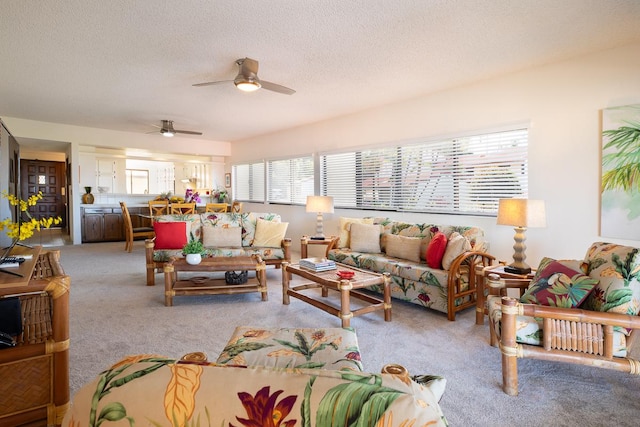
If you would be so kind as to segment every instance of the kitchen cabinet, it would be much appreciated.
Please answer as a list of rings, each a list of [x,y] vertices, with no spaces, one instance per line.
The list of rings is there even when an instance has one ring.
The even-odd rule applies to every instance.
[[[82,220],[81,227],[83,243],[88,242],[121,241],[125,239],[124,226],[120,208],[86,208],[82,207]]]
[[[125,232],[121,209],[118,207],[82,207],[82,220],[81,225],[82,239],[82,243],[112,241],[125,241]],[[151,220],[140,215],[149,215],[148,207],[133,207],[129,208],[132,224],[134,228],[146,226],[151,226]]]

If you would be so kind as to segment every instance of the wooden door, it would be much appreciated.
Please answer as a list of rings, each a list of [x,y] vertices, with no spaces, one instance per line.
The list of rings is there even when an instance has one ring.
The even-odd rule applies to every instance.
[[[25,200],[32,195],[42,192],[43,198],[39,201],[35,207],[30,207],[29,212],[34,218],[39,219],[45,217],[55,217],[59,216],[63,219],[59,227],[66,228],[67,222],[65,204],[65,198],[62,194],[65,186],[65,162],[31,160],[27,159],[20,159],[20,168],[21,198]]]

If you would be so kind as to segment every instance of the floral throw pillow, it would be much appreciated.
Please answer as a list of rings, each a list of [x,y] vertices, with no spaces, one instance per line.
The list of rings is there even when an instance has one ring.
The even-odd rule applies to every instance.
[[[526,303],[565,308],[574,308],[579,306],[587,297],[599,281],[574,270],[561,263],[556,261],[552,261],[546,265],[521,298],[520,301]]]

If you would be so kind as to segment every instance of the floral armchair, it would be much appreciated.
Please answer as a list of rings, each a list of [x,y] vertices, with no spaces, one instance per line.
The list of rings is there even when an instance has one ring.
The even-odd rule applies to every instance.
[[[517,358],[529,358],[579,364],[627,372],[634,375],[640,375],[640,360],[631,358],[630,354],[634,341],[640,332],[640,269],[640,249],[621,245],[598,242],[589,247],[584,261],[543,259],[531,282],[515,279],[489,278],[492,289],[501,289],[501,296],[489,296],[487,302],[490,320],[491,345],[499,347],[502,354],[503,390],[510,395],[518,395]],[[519,300],[505,295],[508,288],[519,288],[522,294]]]

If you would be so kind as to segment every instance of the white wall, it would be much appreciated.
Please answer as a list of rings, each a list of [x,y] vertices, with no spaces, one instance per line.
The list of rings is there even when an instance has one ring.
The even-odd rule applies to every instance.
[[[546,200],[547,228],[527,231],[527,262],[535,268],[543,255],[558,258],[582,258],[591,242],[602,240],[640,246],[640,241],[620,240],[599,236],[599,190],[601,138],[601,109],[609,107],[640,103],[640,44],[634,44],[554,64],[519,72],[470,85],[416,98],[412,100],[277,133],[232,143],[231,164],[274,157],[273,152],[285,155],[303,154],[398,141],[419,137],[433,137],[488,130],[514,123],[529,123],[529,198]],[[447,224],[473,224],[483,227],[491,244],[491,252],[503,260],[511,261],[514,230],[509,227],[495,225],[495,218],[462,216],[392,213],[392,218]],[[290,225],[288,233],[297,249],[300,235],[315,232],[315,215],[304,213],[304,207],[247,205],[244,210],[279,212]],[[387,215],[370,211],[337,211],[325,217],[325,234],[337,233],[339,216],[360,216]]]

